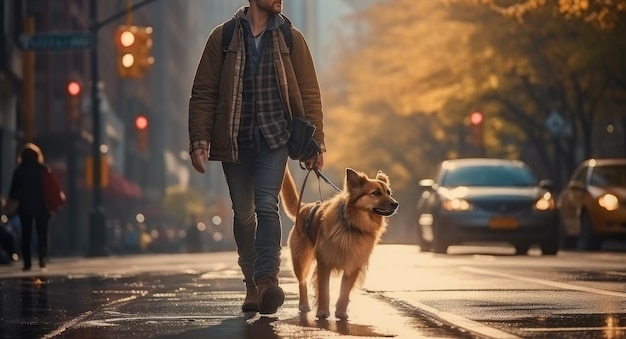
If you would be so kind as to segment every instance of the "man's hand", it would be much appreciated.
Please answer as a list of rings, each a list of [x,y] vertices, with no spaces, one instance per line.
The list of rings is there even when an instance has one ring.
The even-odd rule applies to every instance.
[[[305,161],[305,165],[306,169],[316,169],[321,171],[324,165],[324,162],[323,153],[319,153],[317,156]]]
[[[197,148],[192,151],[191,156],[192,164],[195,169],[200,173],[205,173],[205,165],[208,161],[208,150],[203,148]]]

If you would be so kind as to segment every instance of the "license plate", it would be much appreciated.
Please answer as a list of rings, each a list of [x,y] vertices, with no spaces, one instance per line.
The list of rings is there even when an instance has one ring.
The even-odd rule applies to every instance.
[[[490,220],[489,224],[490,228],[495,229],[505,230],[516,229],[518,226],[518,222],[517,218],[511,217],[492,217]]]

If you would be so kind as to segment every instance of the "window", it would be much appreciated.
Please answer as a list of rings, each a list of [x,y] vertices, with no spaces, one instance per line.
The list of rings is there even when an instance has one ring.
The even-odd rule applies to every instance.
[[[447,187],[468,186],[474,186],[497,187],[503,186],[508,187],[512,186],[521,187],[535,186],[537,181],[531,171],[525,167],[503,166],[490,166],[478,165],[476,166],[457,167],[448,171],[442,181],[443,185]]]
[[[612,165],[610,166],[598,166],[593,168],[591,174],[589,181],[590,185],[600,187],[615,186],[619,186],[626,187],[626,165]]]

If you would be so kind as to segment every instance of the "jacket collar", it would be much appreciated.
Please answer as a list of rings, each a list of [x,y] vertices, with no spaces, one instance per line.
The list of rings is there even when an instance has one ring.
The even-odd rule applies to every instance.
[[[286,22],[284,17],[279,14],[275,14],[271,16],[270,15],[266,29],[267,30],[277,29],[280,25]],[[245,20],[249,24],[250,22],[247,16],[247,12],[250,6],[245,6],[238,9],[234,16],[235,20]]]

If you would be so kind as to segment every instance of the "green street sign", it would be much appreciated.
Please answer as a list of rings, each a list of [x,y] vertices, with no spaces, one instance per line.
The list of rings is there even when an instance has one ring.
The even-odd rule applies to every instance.
[[[22,34],[20,37],[20,44],[23,49],[40,50],[57,50],[80,49],[89,49],[93,47],[93,35],[89,32],[78,31],[74,32],[62,32],[48,33]]]

